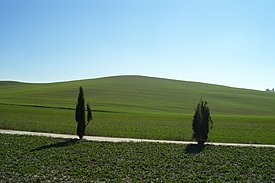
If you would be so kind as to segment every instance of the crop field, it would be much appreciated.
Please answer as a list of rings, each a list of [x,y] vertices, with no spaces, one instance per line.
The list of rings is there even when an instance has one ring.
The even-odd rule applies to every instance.
[[[191,140],[192,132],[191,125],[195,107],[201,97],[208,101],[214,123],[214,128],[210,131],[209,140],[215,142],[230,142],[275,144],[275,93],[272,93],[199,83],[154,78],[135,76],[119,76],[106,78],[59,83],[41,84],[35,84],[11,82],[0,82],[0,128],[20,130],[75,134],[76,128],[76,124],[74,120],[74,110],[78,94],[78,87],[83,85],[86,101],[92,104],[94,120],[89,124],[86,135],[123,137],[178,140]]]
[[[1,147],[0,156],[0,178],[1,182],[21,182],[60,181],[67,182],[71,181],[76,182],[135,182],[139,181],[152,182],[204,182],[208,181],[217,182],[227,182],[231,181],[250,182],[271,182],[275,181],[275,148],[234,147],[206,146],[203,150],[194,145],[182,145],[150,143],[116,143],[79,141],[73,139],[69,140],[44,137],[25,136],[15,135],[6,135],[0,134],[0,143]]]
[[[180,140],[191,140],[192,132],[191,125],[192,115],[156,115],[129,114],[98,112],[94,112],[94,119],[87,128],[86,134],[89,135],[103,136],[124,137],[157,139]],[[0,115],[6,118],[0,118],[1,128],[6,129],[14,129],[19,130],[49,132],[59,133],[76,134],[76,123],[74,120],[74,111],[61,109],[40,108],[15,106],[6,106],[0,105]],[[210,130],[209,140],[213,142],[230,142],[253,143],[257,143],[274,144],[275,125],[273,117],[241,117],[224,116],[214,116],[214,128]]]

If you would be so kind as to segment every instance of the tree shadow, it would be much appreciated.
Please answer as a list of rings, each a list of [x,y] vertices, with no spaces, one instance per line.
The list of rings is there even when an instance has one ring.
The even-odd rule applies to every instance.
[[[185,149],[185,152],[188,154],[198,154],[202,152],[204,150],[205,146],[206,145],[198,144],[188,144]]]
[[[65,141],[64,141],[53,144],[47,145],[42,146],[31,150],[30,152],[34,152],[43,150],[53,148],[59,148],[66,147],[72,145],[74,145],[77,141],[78,143],[79,139],[70,139]]]

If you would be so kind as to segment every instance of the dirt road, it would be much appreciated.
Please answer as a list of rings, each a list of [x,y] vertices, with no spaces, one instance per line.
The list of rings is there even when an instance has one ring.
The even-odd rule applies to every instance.
[[[143,139],[123,138],[108,137],[88,136],[84,136],[83,139],[90,141],[112,142],[142,142],[161,143],[180,144],[196,144],[196,142],[186,141],[181,141],[161,140],[157,140]],[[3,134],[10,134],[23,135],[42,136],[50,137],[55,138],[63,138],[67,139],[78,138],[76,135],[60,134],[50,133],[34,132],[22,131],[8,130],[4,130],[0,129],[0,133]],[[249,144],[229,143],[216,143],[208,142],[205,144],[220,146],[230,146],[249,147],[270,147],[275,148],[275,145],[263,144]]]

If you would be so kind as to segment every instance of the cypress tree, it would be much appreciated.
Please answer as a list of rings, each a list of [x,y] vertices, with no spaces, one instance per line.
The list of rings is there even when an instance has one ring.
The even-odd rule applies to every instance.
[[[90,106],[88,102],[87,105],[87,123],[86,125],[85,110],[85,101],[83,88],[80,85],[79,92],[78,101],[76,105],[75,115],[75,119],[77,123],[77,134],[81,140],[85,134],[85,129],[89,122],[90,121],[92,120],[92,111]]]
[[[87,113],[88,111],[87,116],[87,121],[88,121],[86,125],[87,126],[90,121],[91,121],[93,117],[92,116],[92,111],[90,106],[88,102],[87,105]]]
[[[200,145],[204,145],[208,138],[209,129],[210,125],[212,128],[213,122],[211,118],[210,113],[210,111],[207,102],[202,100],[202,97],[196,108],[195,113],[193,117],[193,121],[192,126],[194,132],[193,137],[198,143]]]
[[[86,124],[85,119],[85,102],[83,89],[80,85],[79,91],[78,102],[76,106],[75,115],[75,119],[77,123],[77,135],[78,135],[80,139],[82,139],[85,133],[85,125],[86,127],[85,122]]]

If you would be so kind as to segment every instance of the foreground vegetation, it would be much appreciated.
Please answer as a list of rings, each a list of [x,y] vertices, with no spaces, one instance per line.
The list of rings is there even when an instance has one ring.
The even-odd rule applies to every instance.
[[[194,146],[167,144],[143,143],[111,143],[56,139],[44,137],[40,137],[13,135],[6,135],[0,134],[0,144],[1,148],[0,155],[0,178],[1,182],[24,182],[57,181],[90,182],[95,181],[118,182],[134,182],[138,181],[155,182],[197,182],[212,181],[225,182],[229,181],[254,182],[271,182],[275,181],[275,148],[232,147],[208,146],[201,150]]]
[[[201,97],[208,101],[214,123],[214,127],[210,132],[209,137],[209,141],[224,142],[255,143],[275,144],[275,93],[233,88],[222,86],[199,83],[153,78],[132,76],[126,76],[122,77],[115,77],[59,83],[41,84],[35,84],[8,82],[0,82],[0,128],[21,130],[76,134],[76,127],[74,111],[77,102],[76,97],[78,93],[78,89],[80,85],[84,87],[86,102],[91,102],[94,118],[86,130],[87,135],[109,136],[122,137],[176,140],[191,140],[192,134],[192,119],[196,105]]]

